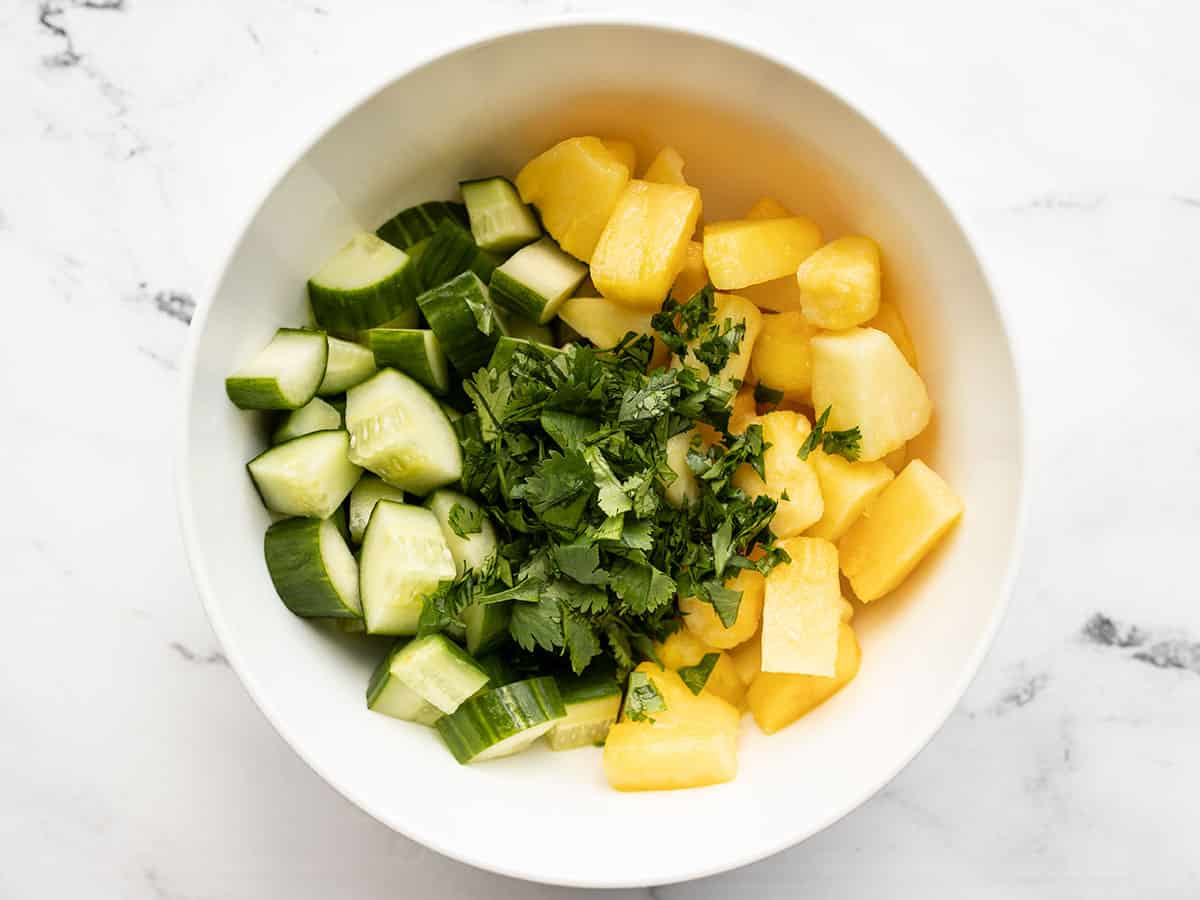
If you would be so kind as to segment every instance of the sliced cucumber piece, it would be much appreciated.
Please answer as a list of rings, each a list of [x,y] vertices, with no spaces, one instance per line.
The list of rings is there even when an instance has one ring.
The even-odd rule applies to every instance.
[[[342,415],[337,409],[318,397],[314,397],[306,405],[287,413],[272,435],[272,444],[279,444],[318,431],[341,429]]]
[[[483,563],[497,548],[496,532],[492,523],[479,504],[462,494],[451,490],[440,489],[431,493],[424,503],[436,517],[459,574],[467,570],[479,568]],[[462,527],[461,517],[473,521],[477,519],[479,530],[460,536],[455,532],[451,519],[452,514]],[[462,512],[452,513],[456,505]]]
[[[463,702],[487,684],[488,676],[460,647],[441,634],[433,634],[410,641],[391,659],[390,672],[420,697],[445,713],[453,713]]]
[[[437,721],[436,727],[450,751],[461,764],[506,756],[524,750],[566,715],[565,710],[553,677],[543,676],[488,689],[467,700],[454,712]]]
[[[378,500],[364,534],[360,562],[360,593],[367,632],[373,634],[411,635],[416,633],[424,599],[436,590],[441,580],[454,578],[455,567],[435,516],[425,508],[405,505],[387,500]]]
[[[398,248],[407,251],[429,238],[445,220],[453,221],[464,227],[468,227],[468,217],[465,206],[459,203],[439,201],[431,201],[411,207],[400,212],[377,229],[377,236]]]
[[[499,687],[520,680],[516,670],[504,656],[497,652],[489,652],[476,658],[477,665],[489,676],[489,687]]]
[[[588,273],[588,267],[561,250],[552,238],[546,237],[521,249],[494,271],[489,284],[496,304],[541,325],[553,319],[562,303],[573,294]]]
[[[503,254],[509,253],[538,239],[543,233],[531,209],[522,201],[516,188],[507,178],[497,177],[460,182],[460,187],[467,211],[473,236],[477,245],[485,250]]]
[[[358,579],[358,565],[333,519],[290,518],[276,522],[269,527],[264,538],[264,552],[269,573],[278,595],[294,614],[305,617],[361,618]]]
[[[354,487],[349,496],[349,537],[355,543],[361,543],[376,503],[380,500],[389,500],[402,503],[405,495],[401,489],[391,486],[376,476],[365,473]]]
[[[579,676],[563,675],[557,677],[556,682],[566,710],[566,717],[556,723],[546,736],[552,750],[565,750],[602,743],[620,711],[622,690],[611,669],[597,667],[594,671],[590,669]]]
[[[325,372],[317,392],[320,397],[339,394],[369,378],[376,370],[375,357],[369,349],[358,344],[333,337],[328,337],[328,356]],[[409,311],[411,315],[416,315],[415,304]]]
[[[443,401],[439,401],[439,406],[448,419],[452,424],[463,417],[464,414],[449,404]]]
[[[469,231],[453,221],[443,221],[423,249],[419,261],[418,270],[421,283],[426,289],[436,287],[465,272],[470,271],[475,260],[480,251]]]
[[[472,654],[484,653],[508,641],[512,600],[486,604],[473,604],[465,608],[459,615],[464,627],[464,639],[467,650]]]
[[[308,282],[308,293],[314,316],[319,325],[334,334],[353,338],[359,331],[391,320],[413,304],[412,274],[405,274],[412,264],[406,253],[372,234],[364,232],[357,235],[331,258]]]
[[[400,328],[374,328],[366,332],[366,341],[374,355],[377,366],[395,368],[411,376],[435,393],[445,394],[449,388],[449,374],[447,360],[434,332],[428,329]]]
[[[500,336],[500,329],[491,303],[487,286],[473,272],[465,272],[446,283],[424,293],[417,299],[420,309],[450,362],[461,375],[468,377],[487,363]]]
[[[247,364],[225,379],[227,396],[238,407],[244,409],[297,409],[305,405],[315,396],[324,374],[328,352],[325,333],[296,329],[279,329],[269,343]]]
[[[462,471],[461,452],[457,437],[447,418],[429,392],[413,379],[392,369],[384,369],[367,381],[348,390],[345,420],[350,436],[350,459],[371,471],[393,486],[422,495],[435,488],[458,480]]]
[[[363,470],[349,460],[350,436],[346,430],[317,431],[279,444],[256,457],[246,465],[260,495],[268,509],[286,515],[324,519],[333,515],[359,478]]]
[[[533,322],[523,316],[516,315],[496,306],[495,312],[502,334],[513,338],[527,340],[550,346],[557,346],[553,328],[549,325],[544,325]]]
[[[395,718],[431,726],[443,715],[442,711],[425,700],[410,688],[392,672],[392,664],[408,641],[398,641],[378,665],[372,674],[366,692],[367,705],[369,709]]]

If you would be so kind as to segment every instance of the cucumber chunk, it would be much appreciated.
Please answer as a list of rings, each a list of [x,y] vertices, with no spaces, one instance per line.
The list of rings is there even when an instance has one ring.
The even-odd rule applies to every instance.
[[[328,337],[328,356],[325,372],[317,393],[320,397],[339,394],[369,378],[376,370],[376,362],[373,353],[359,344],[332,337]],[[415,305],[410,312],[415,315]]]
[[[466,700],[487,684],[488,676],[460,647],[441,634],[434,634],[413,640],[404,645],[390,662],[390,672],[417,695],[443,712],[452,713]]]
[[[495,302],[506,309],[539,324],[544,324],[553,319],[562,303],[574,293],[588,273],[588,267],[561,250],[552,238],[546,237],[522,249],[493,271],[490,283]]]
[[[487,286],[473,272],[464,272],[446,283],[424,293],[417,299],[420,308],[442,349],[456,370],[465,378],[487,363],[500,336],[500,330],[491,302]]]
[[[462,471],[462,458],[458,440],[447,418],[429,392],[413,379],[392,369],[383,369],[370,379],[348,391],[345,419],[350,436],[350,460],[366,468],[393,486],[422,495],[433,489],[458,480]]]
[[[364,474],[349,495],[349,537],[355,543],[361,543],[371,516],[376,504],[379,500],[390,500],[396,502],[403,502],[404,494],[402,490],[389,485],[376,476],[369,474]]]
[[[473,236],[478,246],[485,250],[502,254],[507,254],[538,239],[542,234],[542,230],[530,208],[522,202],[516,188],[507,178],[497,177],[460,182],[460,187],[467,211]]]
[[[289,518],[274,523],[267,530],[264,540],[264,552],[269,573],[278,595],[295,615],[304,617],[361,618],[358,579],[358,565],[333,519]]]
[[[558,751],[602,743],[620,711],[622,690],[611,669],[597,666],[578,676],[568,674],[557,676],[556,681],[567,715],[555,724],[546,736],[551,749]]]
[[[408,642],[401,640],[396,643],[372,673],[366,692],[367,707],[376,712],[395,718],[431,726],[443,715],[442,711],[425,700],[410,688],[392,672],[392,665],[398,654]]]
[[[468,226],[468,217],[465,206],[459,203],[439,201],[431,201],[408,208],[400,212],[377,229],[376,235],[397,248],[407,251],[428,239],[444,221],[453,221],[464,227]]]
[[[341,429],[342,419],[341,412],[317,396],[304,406],[287,413],[272,435],[271,441],[273,445],[282,443],[318,431]]]
[[[360,477],[362,469],[349,460],[350,436],[344,429],[314,432],[274,446],[249,462],[247,468],[267,509],[286,515],[325,519],[334,514]]]
[[[489,677],[489,687],[493,688],[512,683],[521,679],[515,668],[504,656],[497,652],[490,652],[477,657],[475,662]]]
[[[467,700],[454,712],[439,719],[435,727],[455,758],[462,764],[515,754],[529,746],[567,714],[553,678],[545,676],[520,681],[486,690]]]
[[[454,578],[455,568],[435,516],[429,510],[380,499],[375,506],[364,535],[360,561],[360,593],[367,633],[374,634],[411,635],[416,633],[425,596],[434,592],[441,580]]]
[[[486,283],[499,263],[497,258],[477,246],[470,232],[456,222],[447,220],[442,222],[422,250],[418,262],[418,272],[421,285],[426,289],[434,288],[468,271],[473,271]]]
[[[366,331],[366,341],[374,355],[375,363],[381,367],[393,367],[413,377],[423,385],[438,394],[445,394],[449,388],[449,375],[447,359],[433,331],[426,329],[380,327]]]
[[[315,319],[321,327],[336,335],[352,338],[360,331],[393,319],[413,304],[414,296],[410,259],[407,253],[364,231],[357,235],[331,258],[308,282],[308,294]]]
[[[484,653],[508,641],[512,601],[503,601],[487,604],[473,604],[465,608],[459,615],[465,630],[464,640],[467,651],[474,655]]]
[[[280,409],[297,409],[305,405],[315,396],[324,374],[328,352],[325,335],[321,332],[296,329],[279,329],[269,343],[247,364],[226,378],[225,385],[228,397],[238,408],[263,410]]]

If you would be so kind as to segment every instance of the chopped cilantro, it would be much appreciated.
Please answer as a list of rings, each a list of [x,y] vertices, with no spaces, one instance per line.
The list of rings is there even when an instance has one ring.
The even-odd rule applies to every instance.
[[[819,446],[828,455],[840,455],[852,462],[858,460],[861,452],[861,431],[859,427],[838,431],[826,431],[825,427],[832,407],[826,407],[797,453],[800,459],[806,460],[813,450]]]
[[[635,722],[648,721],[652,724],[655,720],[648,714],[667,710],[667,706],[665,700],[652,680],[645,672],[635,671],[630,674],[624,707],[625,718]]]
[[[697,664],[681,668],[678,671],[680,678],[693,694],[699,696],[721,656],[717,653],[713,652],[705,654]]]
[[[462,539],[471,534],[476,534],[482,532],[483,512],[479,507],[468,508],[455,501],[450,510],[448,516],[448,523],[455,534]]]

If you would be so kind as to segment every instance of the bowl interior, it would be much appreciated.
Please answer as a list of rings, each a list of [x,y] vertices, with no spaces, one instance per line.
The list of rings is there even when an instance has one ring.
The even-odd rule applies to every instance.
[[[242,237],[195,337],[181,482],[184,527],[201,592],[230,659],[267,716],[311,766],[354,802],[390,826],[446,854],[510,875],[565,884],[608,886],[669,882],[734,867],[801,840],[847,812],[884,784],[935,732],[973,675],[1003,604],[1016,530],[1021,482],[1020,414],[1013,364],[995,304],[971,248],[934,190],[895,147],[864,119],[812,81],[753,53],[695,35],[643,27],[581,25],[516,34],[457,51],[404,76],[351,112],[312,146],[275,187]],[[368,673],[387,642],[337,636],[292,617],[275,596],[262,561],[261,540],[268,521],[242,466],[264,446],[265,424],[228,404],[222,378],[263,343],[277,326],[307,321],[304,281],[357,228],[374,228],[403,205],[452,195],[459,178],[512,172],[551,142],[578,132],[630,138],[644,163],[664,143],[681,150],[688,180],[702,188],[706,220],[736,217],[764,193],[816,219],[830,237],[853,230],[874,236],[884,249],[887,295],[899,303],[910,325],[936,408],[935,423],[914,448],[964,496],[967,512],[961,527],[898,593],[855,619],[863,649],[862,673],[845,691],[789,729],[768,739],[747,722],[741,742],[738,779],[730,784],[695,791],[625,795],[607,789],[596,749],[554,755],[545,749],[474,767],[458,767],[430,730],[369,713],[362,700]]]

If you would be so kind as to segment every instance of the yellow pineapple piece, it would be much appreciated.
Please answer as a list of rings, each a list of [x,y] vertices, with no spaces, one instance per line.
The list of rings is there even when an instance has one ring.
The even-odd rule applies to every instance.
[[[523,201],[537,207],[547,231],[565,251],[586,262],[591,260],[594,249],[630,177],[630,168],[612,153],[599,138],[578,137],[562,141],[529,162],[518,174],[516,183]]]
[[[842,607],[842,612],[841,619],[843,623],[848,623],[852,621],[855,613],[854,604],[843,595],[841,599]]]
[[[880,304],[881,265],[878,245],[868,237],[846,236],[832,241],[812,254],[799,265],[796,276],[800,292],[801,311],[811,323],[824,329],[841,330],[862,324],[875,316]]]
[[[810,394],[812,375],[810,341],[817,331],[799,312],[763,315],[761,328],[751,360],[749,380],[781,391],[794,400],[806,402]]]
[[[708,275],[704,265],[702,244],[695,241],[689,241],[687,246],[684,266],[676,279],[671,291],[672,296],[681,303],[689,299],[708,283]]]
[[[764,577],[755,570],[741,570],[735,578],[727,579],[724,584],[726,588],[741,592],[742,596],[736,619],[732,626],[726,627],[721,621],[713,605],[695,597],[679,598],[679,610],[684,616],[684,626],[704,643],[714,648],[723,649],[732,648],[748,640],[758,630],[761,620],[764,588]]]
[[[684,161],[679,152],[673,147],[665,146],[659,152],[652,161],[643,176],[644,180],[658,183],[680,185],[686,185],[687,183],[683,175]]]
[[[691,187],[635,180],[628,182],[601,235],[591,259],[591,276],[601,295],[628,305],[651,310],[659,309],[686,262],[688,242],[700,212],[701,201],[699,191]]]
[[[729,423],[729,432],[735,435],[741,435],[753,420],[757,418],[757,409],[753,388],[747,386],[739,390],[734,398]]]
[[[774,198],[763,196],[745,213],[745,219],[752,220],[783,218],[789,218],[794,215]]]
[[[893,473],[897,473],[901,471],[907,462],[908,456],[908,446],[906,442],[905,444],[887,454],[882,458],[882,462],[889,467]]]
[[[715,652],[719,654],[719,660],[709,676],[705,689],[734,706],[740,703],[744,694],[744,686],[738,676],[729,654],[707,644],[685,627],[671,635],[664,641],[655,645],[655,650],[661,662],[668,668],[674,670],[698,664],[706,654]]]
[[[653,721],[622,720],[610,728],[603,752],[603,766],[609,782],[615,789],[624,791],[681,789],[725,782],[735,778],[737,766],[737,740],[741,715],[736,708],[705,690],[695,697],[675,672],[663,670],[653,663],[642,663],[635,671],[644,673],[663,697],[667,709],[650,714]]]
[[[913,459],[839,541],[841,566],[859,600],[865,603],[871,602],[894,590],[912,571],[959,519],[963,511],[963,503],[945,481],[919,459]]]
[[[867,461],[880,459],[920,433],[928,424],[932,410],[926,387],[920,376],[909,364],[888,335],[874,329],[853,328],[846,331],[814,336],[810,343],[812,355],[812,397],[814,410],[822,411],[831,408],[827,429],[832,431],[859,427],[862,434],[860,459]]]
[[[794,537],[778,542],[791,558],[790,562],[778,565],[767,575],[765,588],[762,633],[762,671],[832,677],[835,673],[839,625],[842,619],[843,608],[838,571],[838,549],[830,542],[820,538]]]
[[[804,216],[780,219],[736,220],[707,224],[703,232],[703,245],[706,268],[715,287],[720,290],[733,290],[783,277],[795,272],[800,263],[821,245],[821,233],[817,225]]]
[[[637,159],[637,152],[632,142],[622,139],[602,138],[601,142],[616,159],[626,166],[631,178],[636,169]]]
[[[745,685],[749,686],[761,670],[761,660],[762,656],[761,643],[761,628],[752,638],[733,648],[729,651],[739,677]]]
[[[765,481],[748,465],[740,466],[733,478],[733,484],[753,498],[765,494],[777,499],[778,503],[771,527],[777,537],[790,537],[800,534],[822,518],[823,502],[816,474],[810,462],[799,458],[798,452],[812,428],[805,415],[789,410],[775,410],[755,419],[762,426],[764,440],[771,445],[764,454]],[[788,500],[781,499],[784,492],[788,493]]]
[[[898,308],[895,304],[885,300],[881,300],[876,315],[863,326],[873,328],[888,334],[914,370],[919,370],[917,353],[911,336]]]
[[[842,537],[895,476],[883,461],[865,462],[851,462],[839,455],[828,455],[818,448],[813,450],[809,457],[817,476],[824,504],[824,511],[821,519],[807,530],[806,534],[835,542]]]
[[[687,464],[687,455],[693,435],[690,431],[675,435],[668,439],[665,450],[666,463],[676,477],[674,481],[666,487],[664,494],[669,503],[678,508],[695,503],[699,500],[699,486],[695,475]]]
[[[565,301],[559,309],[559,318],[568,326],[600,348],[605,349],[615,346],[629,331],[638,334],[654,334],[650,321],[652,312],[637,310],[603,297],[576,296]]]
[[[763,672],[755,677],[747,693],[747,704],[759,727],[765,734],[773,734],[795,721],[831,697],[855,677],[859,669],[861,654],[853,629],[843,622],[838,628],[836,663],[834,677]]]

